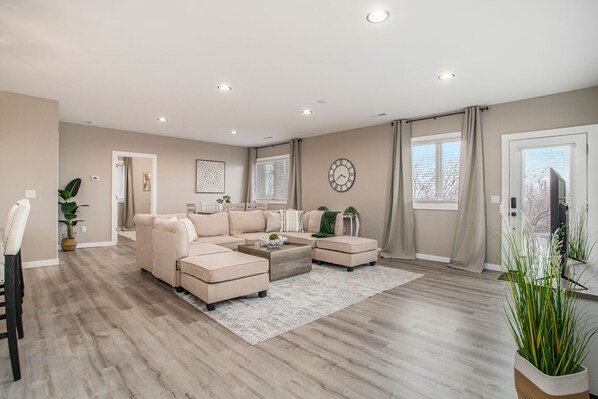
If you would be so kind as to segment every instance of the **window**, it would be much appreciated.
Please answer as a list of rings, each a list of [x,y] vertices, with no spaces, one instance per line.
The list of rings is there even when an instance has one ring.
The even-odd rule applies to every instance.
[[[288,155],[256,159],[255,179],[255,197],[257,201],[286,203],[287,199],[287,195],[289,174],[289,159]]]
[[[437,209],[456,210],[458,200],[461,133],[448,133],[430,136],[412,138],[412,161],[413,193],[414,209]]]
[[[123,161],[119,160],[116,165],[117,171],[117,187],[116,196],[117,202],[124,202],[125,194],[125,184],[126,176],[125,178],[126,169]]]

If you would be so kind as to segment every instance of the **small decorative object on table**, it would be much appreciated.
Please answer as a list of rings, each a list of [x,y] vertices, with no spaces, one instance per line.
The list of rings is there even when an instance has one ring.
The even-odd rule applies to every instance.
[[[319,211],[330,211],[330,209],[326,206],[320,206],[316,209]]]
[[[359,213],[355,207],[351,206],[349,206],[344,210],[343,215],[348,218],[355,218],[360,215],[359,214]]]
[[[274,248],[278,248],[282,246],[287,240],[287,237],[283,236],[279,236],[278,234],[274,233],[273,233],[269,235],[270,236],[265,235],[260,238],[260,246],[263,247]]]

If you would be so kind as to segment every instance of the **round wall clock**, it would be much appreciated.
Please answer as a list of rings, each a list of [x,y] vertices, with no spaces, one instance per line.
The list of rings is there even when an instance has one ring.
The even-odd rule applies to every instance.
[[[346,192],[351,188],[355,181],[355,169],[353,165],[349,160],[340,158],[331,164],[328,175],[328,179],[330,184],[333,189],[339,192]]]

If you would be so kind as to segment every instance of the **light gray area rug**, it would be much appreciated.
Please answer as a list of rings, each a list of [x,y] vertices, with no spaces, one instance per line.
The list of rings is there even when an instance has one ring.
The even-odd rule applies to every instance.
[[[255,345],[331,314],[382,292],[414,280],[424,275],[377,265],[358,267],[350,274],[346,269],[334,266],[319,266],[314,264],[312,272],[270,283],[267,298],[258,298],[256,294],[241,298],[218,303],[214,311],[208,312],[205,304],[193,295],[180,293],[178,295],[251,345]]]

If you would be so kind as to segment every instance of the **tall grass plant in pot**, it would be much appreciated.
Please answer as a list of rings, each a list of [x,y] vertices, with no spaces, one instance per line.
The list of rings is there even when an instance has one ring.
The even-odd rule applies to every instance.
[[[590,342],[597,330],[585,313],[579,306],[573,284],[561,278],[561,245],[558,239],[558,232],[550,237],[547,244],[542,244],[534,232],[528,220],[523,216],[520,224],[522,233],[518,237],[509,226],[505,225],[502,241],[502,263],[510,273],[505,313],[507,325],[514,338],[517,348],[514,373],[515,385],[519,398],[524,399],[556,398],[565,399],[589,399],[589,380],[587,371],[581,363],[587,355]]]

